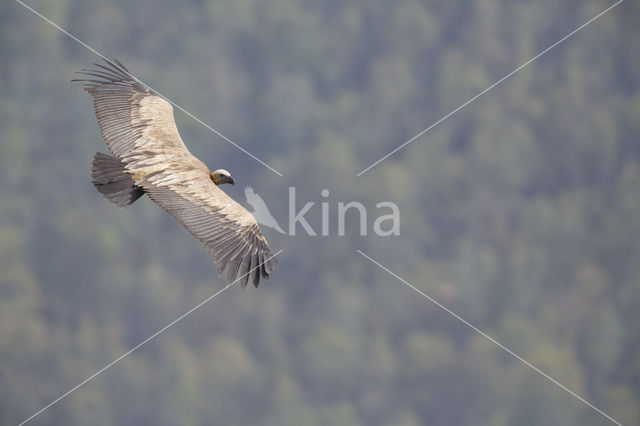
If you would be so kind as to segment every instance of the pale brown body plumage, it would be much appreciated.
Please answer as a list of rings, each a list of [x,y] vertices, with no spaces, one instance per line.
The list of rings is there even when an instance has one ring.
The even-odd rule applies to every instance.
[[[106,65],[94,64],[99,68],[80,72],[88,78],[79,81],[85,83],[85,89],[93,96],[95,111],[102,135],[113,157],[97,152],[93,164],[93,178],[97,189],[119,206],[127,206],[145,193],[154,201],[180,222],[197,238],[203,242],[217,265],[219,275],[226,269],[226,279],[229,284],[238,278],[243,288],[249,280],[257,287],[261,276],[267,280],[276,263],[253,215],[232,199],[215,184],[216,177],[203,162],[191,154],[184,144],[176,127],[171,104],[135,80],[121,62],[105,60]]]

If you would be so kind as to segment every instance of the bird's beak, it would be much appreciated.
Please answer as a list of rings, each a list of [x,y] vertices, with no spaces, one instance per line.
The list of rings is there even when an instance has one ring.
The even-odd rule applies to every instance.
[[[228,179],[228,183],[229,183],[234,186],[235,185],[235,181],[234,181],[233,177],[230,176]]]

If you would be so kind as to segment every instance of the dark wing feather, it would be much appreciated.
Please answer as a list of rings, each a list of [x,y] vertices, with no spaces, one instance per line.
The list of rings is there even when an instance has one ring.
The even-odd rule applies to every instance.
[[[189,152],[179,135],[175,123],[171,104],[137,81],[120,62],[105,60],[106,65],[96,64],[97,69],[85,70],[80,73],[92,79],[76,80],[85,83],[85,89],[93,96],[95,110],[101,132],[112,154],[121,159],[136,185],[142,188],[148,196],[180,222],[197,238],[204,243],[218,267],[219,275],[227,269],[226,277],[228,284],[240,278],[240,284],[245,287],[250,277],[257,288],[260,276],[267,279],[275,263],[266,239],[262,235],[254,216],[212,183],[207,166]]]

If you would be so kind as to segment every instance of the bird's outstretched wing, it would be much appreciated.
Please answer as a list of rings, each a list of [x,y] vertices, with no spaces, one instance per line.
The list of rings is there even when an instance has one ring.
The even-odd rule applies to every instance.
[[[180,222],[197,238],[203,242],[217,265],[219,275],[225,271],[228,284],[239,278],[244,288],[250,278],[256,288],[261,276],[267,279],[276,263],[253,215],[232,199],[211,181],[208,167],[189,152],[181,139],[175,124],[171,104],[136,80],[120,62],[105,60],[105,64],[94,64],[97,68],[80,72],[85,78],[78,80],[93,97],[95,111],[103,138],[112,154],[124,162],[136,185],[144,189],[148,196]]]

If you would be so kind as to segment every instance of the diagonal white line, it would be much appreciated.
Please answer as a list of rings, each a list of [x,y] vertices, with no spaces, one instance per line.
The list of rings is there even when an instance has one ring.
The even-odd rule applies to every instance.
[[[249,152],[209,125],[207,124],[161,93],[127,71],[127,74],[160,96],[193,119],[207,128],[214,133],[269,169],[280,176],[284,175],[254,155]],[[18,3],[35,14],[54,27],[101,58],[106,60],[107,58],[102,54],[79,39],[67,31],[20,0],[14,0]]]
[[[276,253],[255,267],[251,269],[240,277],[206,299],[184,313],[177,318],[160,329],[150,336],[139,343],[128,351],[121,355],[99,370],[94,373],[78,384],[70,389],[54,400],[26,419],[21,422],[18,426],[22,426],[81,387],[127,356],[159,335],[204,305],[248,275],[270,259],[274,258],[283,252],[283,249]]]
[[[565,41],[614,8],[625,0],[618,0],[618,1],[565,36],[539,53],[535,56],[512,71],[494,83],[490,86],[450,112],[390,152],[361,171],[356,176],[358,177],[398,151],[405,147],[430,130],[482,96],[509,78],[546,53]]]
[[[562,384],[546,373],[541,370],[519,355],[514,352],[492,337],[454,312],[449,309],[425,293],[406,281],[384,266],[358,249],[355,251],[394,277],[430,301],[434,304],[466,325],[529,367],[544,377],[570,394],[617,425],[622,426],[620,423],[573,391]]]

